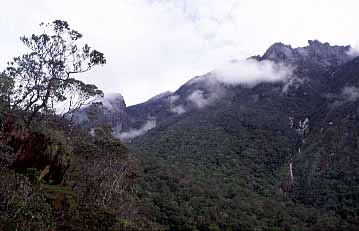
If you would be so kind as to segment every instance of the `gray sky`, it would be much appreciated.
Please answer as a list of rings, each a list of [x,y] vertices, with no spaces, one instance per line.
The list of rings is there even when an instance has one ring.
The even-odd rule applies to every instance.
[[[0,69],[4,69],[6,61],[24,52],[24,48],[18,38],[38,31],[38,23],[60,19],[68,21],[71,27],[82,33],[86,41],[95,48],[105,53],[108,64],[89,73],[78,75],[80,79],[97,85],[106,92],[118,92],[122,93],[128,106],[142,102],[157,94],[167,90],[175,90],[182,84],[193,77],[210,71],[232,59],[239,59],[249,56],[263,53],[272,43],[280,41],[293,46],[305,46],[308,39],[316,39],[333,44],[359,46],[359,32],[357,24],[359,20],[359,1],[355,0],[100,0],[63,0],[59,1],[43,0],[0,0],[2,11],[0,15]]]

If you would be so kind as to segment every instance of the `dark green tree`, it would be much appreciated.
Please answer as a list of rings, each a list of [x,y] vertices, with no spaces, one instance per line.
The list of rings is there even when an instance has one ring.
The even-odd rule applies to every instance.
[[[12,91],[14,87],[14,83],[13,79],[1,73],[0,74],[0,112],[4,112],[5,110],[9,108],[10,100],[12,93]]]
[[[105,64],[106,60],[103,53],[93,49],[89,45],[81,43],[82,34],[76,31],[71,29],[66,21],[56,20],[54,22],[46,24],[42,23],[40,25],[43,29],[43,33],[38,35],[34,34],[28,37],[24,36],[19,39],[29,48],[30,52],[19,57],[14,58],[12,62],[8,62],[8,66],[2,74],[0,86],[8,86],[5,96],[1,95],[2,99],[6,102],[10,110],[20,110],[26,113],[26,119],[29,123],[40,113],[45,113],[54,112],[56,107],[60,106],[64,108],[63,115],[70,114],[95,97],[104,95],[95,85],[86,84],[79,80],[74,78],[73,75],[86,72],[90,70],[95,66]]]

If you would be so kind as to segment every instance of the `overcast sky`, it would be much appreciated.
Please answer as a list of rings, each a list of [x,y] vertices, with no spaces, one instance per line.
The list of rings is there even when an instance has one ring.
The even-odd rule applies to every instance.
[[[239,59],[258,54],[263,54],[272,43],[280,41],[295,47],[307,45],[307,39],[316,39],[333,44],[358,46],[359,37],[358,20],[359,1],[355,0],[100,0],[63,0],[59,1],[43,0],[1,0],[0,27],[0,70],[5,67],[5,63],[13,57],[22,53],[24,49],[18,38],[38,31],[38,23],[60,19],[68,21],[71,27],[81,32],[88,43],[105,54],[108,62],[105,66],[98,68],[90,73],[77,76],[86,82],[95,84],[106,92],[121,92],[128,106],[142,102],[159,93],[169,90],[174,91],[182,84],[193,77],[210,71],[232,59]]]

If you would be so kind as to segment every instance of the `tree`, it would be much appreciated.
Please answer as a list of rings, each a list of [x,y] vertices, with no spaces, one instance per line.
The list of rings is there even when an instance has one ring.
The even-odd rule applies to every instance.
[[[3,112],[7,109],[9,108],[9,104],[12,93],[12,89],[14,88],[14,80],[5,75],[1,73],[0,74],[0,111]]]
[[[8,66],[2,74],[0,86],[10,86],[7,95],[11,93],[10,97],[4,98],[8,106],[12,110],[20,110],[26,113],[26,121],[30,122],[40,113],[46,113],[53,112],[58,105],[66,106],[66,111],[62,113],[64,116],[73,112],[92,99],[104,95],[95,85],[87,84],[72,77],[75,74],[87,72],[95,66],[105,64],[106,60],[103,53],[93,49],[89,45],[85,44],[81,45],[79,41],[82,37],[80,33],[71,29],[66,21],[56,20],[54,22],[46,24],[42,23],[40,25],[43,29],[43,33],[39,35],[34,34],[29,37],[24,36],[19,39],[30,49],[30,52],[19,57],[14,58],[13,61],[8,63]]]

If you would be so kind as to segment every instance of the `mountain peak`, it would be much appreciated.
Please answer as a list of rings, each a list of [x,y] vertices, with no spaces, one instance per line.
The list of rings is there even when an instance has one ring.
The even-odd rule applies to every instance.
[[[325,45],[326,46],[330,46],[330,44],[328,42],[322,43],[318,40],[308,40],[309,47],[314,46],[321,46]]]
[[[104,107],[105,108],[111,111],[120,112],[122,112],[126,107],[126,105],[123,96],[119,93],[105,93],[104,97],[99,100],[100,103],[101,101]]]
[[[163,98],[166,98],[174,94],[172,93],[174,92],[168,91],[166,91],[161,93],[157,95],[156,95],[148,100],[149,101],[155,101],[159,100]]]
[[[293,58],[294,54],[294,50],[290,45],[286,45],[280,42],[277,42],[270,46],[262,57],[262,59],[269,59],[275,61],[282,61],[286,60],[291,61]]]
[[[352,47],[348,46],[332,46],[327,42],[323,43],[318,40],[308,40],[308,46],[303,47],[293,48],[289,45],[286,45],[282,43],[275,43],[269,47],[261,59],[266,59],[278,62],[283,62],[294,65],[298,64],[309,63],[314,64],[320,67],[325,68],[332,66],[337,66],[349,61],[353,58],[349,53]]]

